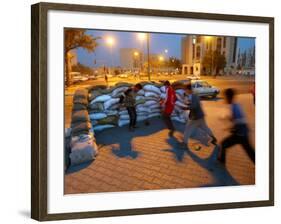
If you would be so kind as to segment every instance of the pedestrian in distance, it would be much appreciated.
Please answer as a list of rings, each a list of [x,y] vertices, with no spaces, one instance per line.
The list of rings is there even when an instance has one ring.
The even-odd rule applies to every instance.
[[[105,77],[105,80],[107,87],[108,85],[108,77],[106,73],[104,77]]]
[[[230,120],[232,124],[231,130],[231,134],[222,141],[221,146],[219,150],[218,160],[222,163],[225,164],[226,156],[226,150],[232,146],[233,146],[237,144],[243,145],[242,146],[253,163],[255,163],[255,150],[250,143],[249,138],[249,129],[243,112],[241,106],[237,103],[234,102],[235,93],[234,89],[228,88],[230,89],[226,89],[224,93],[226,102],[230,107],[231,113],[230,117],[226,118]]]
[[[164,108],[162,113],[164,122],[169,130],[169,136],[173,136],[175,129],[173,123],[171,119],[171,115],[174,109],[176,100],[176,96],[175,91],[172,87],[169,81],[165,81],[164,84],[166,91],[166,99],[160,102],[163,106]]]
[[[215,145],[216,145],[217,140],[210,128],[207,125],[205,119],[205,115],[201,106],[200,99],[194,92],[193,94],[192,86],[191,84],[187,84],[185,88],[185,92],[188,97],[188,101],[189,101],[187,109],[190,111],[189,114],[189,120],[186,124],[184,132],[184,137],[183,141],[180,145],[181,148],[188,148],[188,141],[192,134],[196,129],[200,129],[210,136],[212,138],[211,143]]]

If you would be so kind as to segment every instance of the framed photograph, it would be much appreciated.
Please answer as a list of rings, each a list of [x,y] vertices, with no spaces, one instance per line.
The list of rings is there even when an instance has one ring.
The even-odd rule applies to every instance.
[[[266,206],[274,206],[274,18],[189,12],[48,3],[32,4],[32,67],[32,165],[32,200],[31,217],[39,221],[161,213]]]

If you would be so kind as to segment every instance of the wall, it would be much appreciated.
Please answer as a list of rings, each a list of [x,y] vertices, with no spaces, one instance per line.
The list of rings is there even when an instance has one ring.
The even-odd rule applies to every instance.
[[[37,2],[35,1],[10,0],[1,2],[1,38],[1,84],[0,88],[1,104],[0,116],[1,132],[1,165],[0,204],[1,208],[0,223],[36,223],[28,218],[30,214],[30,96],[30,4]],[[276,116],[276,182],[276,207],[211,211],[174,214],[151,215],[134,217],[106,218],[92,220],[52,222],[53,223],[131,223],[192,223],[196,224],[203,223],[229,224],[246,223],[281,223],[276,220],[281,218],[280,195],[280,174],[281,166],[279,160],[281,155],[280,150],[280,131],[280,116]],[[265,1],[235,0],[222,1],[218,0],[176,0],[170,1],[156,0],[152,1],[138,0],[110,0],[106,1],[100,0],[79,0],[74,1],[68,0],[69,3],[108,5],[128,7],[137,7],[192,11],[238,14],[272,16],[276,16],[275,37],[276,62],[280,62],[280,18],[280,9],[277,5],[279,1],[269,0]],[[276,115],[281,113],[279,100],[281,93],[279,88],[276,92]],[[275,75],[275,83],[280,84],[280,63],[276,63]],[[59,0],[55,2],[64,2]]]

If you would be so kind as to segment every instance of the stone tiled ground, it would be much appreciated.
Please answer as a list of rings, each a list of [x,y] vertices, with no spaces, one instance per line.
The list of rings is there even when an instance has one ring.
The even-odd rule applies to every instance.
[[[175,122],[177,130],[174,138],[168,138],[168,131],[160,118],[153,118],[149,127],[140,122],[139,127],[135,132],[129,132],[127,127],[109,129],[95,135],[100,148],[99,154],[94,162],[75,167],[70,168],[65,176],[65,194],[80,193],[107,192],[144,190],[182,188],[213,186],[247,185],[255,183],[255,167],[240,146],[236,146],[228,150],[226,167],[221,166],[215,159],[217,150],[211,144],[207,146],[200,144],[203,148],[197,152],[194,146],[200,143],[192,139],[189,151],[185,151],[177,147],[177,143],[182,139],[182,135],[183,125]],[[225,123],[218,119],[225,107],[221,99],[217,101],[204,101],[203,104],[207,116],[206,117],[207,122],[219,140],[220,140],[229,133],[225,130]],[[251,103],[249,95],[244,94],[239,97],[239,101],[244,106],[250,126],[252,130],[252,139],[254,139],[254,107]]]

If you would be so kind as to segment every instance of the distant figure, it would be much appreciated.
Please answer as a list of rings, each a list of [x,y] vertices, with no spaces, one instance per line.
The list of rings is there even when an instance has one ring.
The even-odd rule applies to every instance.
[[[251,95],[252,93],[253,99],[253,103],[255,106],[255,94],[256,96],[255,91],[255,83],[254,83],[251,88],[250,91]]]
[[[175,129],[171,119],[171,115],[173,111],[175,106],[176,96],[175,91],[172,87],[169,81],[165,81],[164,84],[164,85],[166,89],[166,97],[164,101],[160,103],[164,105],[163,115],[163,119],[166,125],[169,130],[169,136],[173,136]]]
[[[130,121],[129,126],[129,131],[134,131],[135,128],[137,128],[136,124],[137,120],[136,105],[136,95],[138,91],[142,89],[142,85],[141,84],[137,84],[132,87],[126,90],[120,97],[120,98],[119,102],[125,106],[128,112]]]
[[[224,95],[225,93],[226,103],[230,105],[231,111],[231,115],[230,119],[232,123],[231,134],[223,140],[221,144],[221,148],[219,153],[218,160],[225,165],[226,149],[234,145],[238,144],[242,145],[242,146],[248,155],[251,160],[255,163],[255,151],[253,147],[251,145],[249,141],[249,134],[248,136],[249,130],[242,109],[238,103],[234,103],[233,100],[235,95],[235,91],[230,88],[225,90]]]
[[[108,84],[108,77],[106,73],[105,75],[105,80],[107,86]]]
[[[215,145],[216,145],[217,140],[214,135],[210,128],[207,125],[204,117],[205,117],[200,101],[199,97],[195,94],[193,93],[192,86],[191,84],[187,84],[186,87],[186,94],[188,95],[189,99],[189,103],[188,108],[190,111],[189,116],[189,120],[186,124],[186,126],[184,132],[184,139],[180,146],[183,148],[188,148],[188,141],[190,137],[196,128],[202,130],[209,135],[212,139],[211,143]]]

